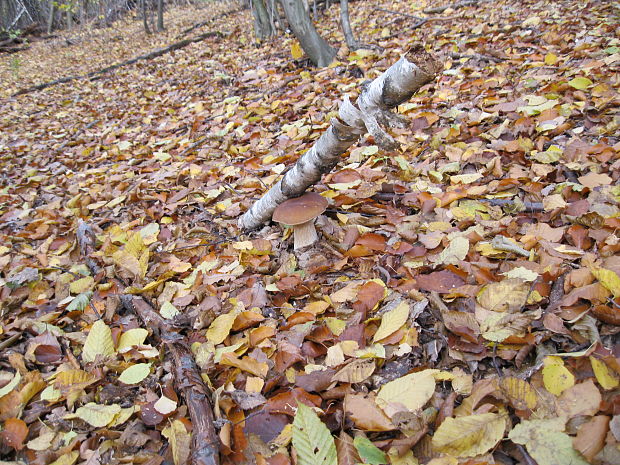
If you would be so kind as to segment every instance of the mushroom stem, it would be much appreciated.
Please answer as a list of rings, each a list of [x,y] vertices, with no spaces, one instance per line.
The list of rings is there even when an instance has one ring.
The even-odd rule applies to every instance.
[[[297,250],[306,247],[315,243],[318,239],[314,223],[314,218],[307,222],[297,225],[293,226],[294,242],[294,250]]]

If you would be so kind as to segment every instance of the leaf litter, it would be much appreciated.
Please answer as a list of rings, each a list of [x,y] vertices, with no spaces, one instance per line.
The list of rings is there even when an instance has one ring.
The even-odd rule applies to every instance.
[[[212,21],[206,27],[224,33],[166,56],[84,80],[1,101],[0,290],[0,413],[1,456],[30,463],[188,462],[196,429],[187,387],[177,377],[175,361],[189,355],[212,403],[222,463],[461,463],[618,464],[618,326],[620,322],[618,79],[620,54],[612,3],[561,1],[471,5],[438,13],[443,19],[409,30],[407,16],[391,16],[365,1],[349,5],[361,40],[384,47],[384,51],[341,51],[333,67],[307,70],[291,37],[255,46],[248,11]],[[441,77],[399,108],[412,126],[392,132],[403,148],[386,154],[368,137],[314,188],[331,202],[316,226],[322,239],[310,249],[294,253],[290,236],[275,223],[249,235],[237,229],[235,220],[322,134],[340,99],[389,66],[412,45],[422,43],[445,64]],[[69,73],[66,54],[46,51],[38,62],[26,56],[21,76],[1,74],[3,94]],[[107,56],[87,39],[79,50],[83,67],[100,67],[144,49],[144,38],[136,33]],[[337,6],[320,19],[320,33],[338,43]],[[384,2],[388,9],[422,17],[425,3]],[[194,22],[197,16],[176,9],[169,34],[176,34]],[[79,219],[88,225],[90,249],[79,251]]]

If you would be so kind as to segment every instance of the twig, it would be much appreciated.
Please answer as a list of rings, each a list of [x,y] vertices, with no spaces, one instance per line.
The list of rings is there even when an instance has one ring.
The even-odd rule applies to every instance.
[[[454,4],[447,5],[440,7],[428,8],[422,11],[426,14],[440,14],[449,9],[453,9],[455,10],[464,7],[469,6],[473,6],[478,4],[478,0],[465,0]]]
[[[207,388],[204,384],[191,355],[182,341],[183,337],[142,297],[124,294],[119,297],[123,305],[127,310],[138,315],[146,327],[153,329],[168,346],[173,355],[175,376],[178,387],[182,392],[186,402],[193,428],[192,443],[190,461],[191,465],[219,465],[219,441],[215,430],[213,414]],[[90,269],[94,261],[84,254],[94,252],[94,233],[87,223],[80,220],[77,237],[80,251],[85,258]]]
[[[13,335],[4,341],[0,342],[0,350],[2,350],[8,347],[9,347],[17,340],[21,337],[21,333],[18,333]]]
[[[416,16],[401,12],[394,11],[378,7],[376,7],[372,10],[376,11],[380,11],[385,12],[390,14],[403,16],[409,18],[414,19],[417,21],[421,21],[425,19]]]

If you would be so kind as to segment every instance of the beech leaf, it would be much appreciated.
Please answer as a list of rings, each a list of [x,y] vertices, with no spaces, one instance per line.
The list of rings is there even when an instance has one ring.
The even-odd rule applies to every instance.
[[[299,465],[338,465],[336,446],[333,438],[327,427],[319,418],[313,409],[300,402],[298,405],[293,425],[292,441],[296,451]]]
[[[472,457],[484,454],[494,447],[502,439],[506,426],[506,416],[502,414],[487,413],[483,414],[452,418],[446,418],[441,424],[435,433],[432,440],[433,448],[437,451],[459,457]]]
[[[90,331],[86,339],[82,353],[82,359],[86,362],[93,362],[98,355],[104,356],[110,356],[115,354],[114,344],[110,328],[105,324],[103,320],[97,320],[92,326]]]

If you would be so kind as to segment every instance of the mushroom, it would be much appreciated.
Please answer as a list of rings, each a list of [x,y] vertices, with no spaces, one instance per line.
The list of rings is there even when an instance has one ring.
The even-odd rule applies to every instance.
[[[294,243],[294,251],[315,243],[318,239],[314,224],[314,219],[324,212],[328,204],[328,200],[316,193],[308,192],[299,197],[290,199],[279,205],[274,211],[272,219],[281,224],[293,227]]]

